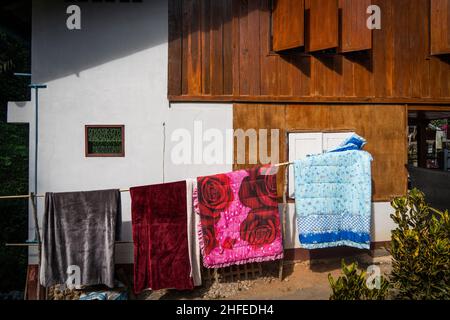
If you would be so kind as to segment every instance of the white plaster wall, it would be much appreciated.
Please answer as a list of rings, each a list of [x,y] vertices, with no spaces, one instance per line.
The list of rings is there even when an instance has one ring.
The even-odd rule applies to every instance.
[[[391,232],[396,226],[394,222],[390,217],[391,214],[394,213],[394,210],[389,202],[377,202],[372,204],[372,242],[383,242],[391,240]]]
[[[164,123],[166,131],[165,182],[218,172],[230,171],[232,167],[228,164],[206,166],[177,166],[170,162],[170,133],[177,128],[192,129],[193,120],[201,120],[206,128],[232,129],[232,105],[173,105],[170,109],[167,97],[167,23],[167,0],[145,0],[141,3],[80,3],[82,15],[82,30],[70,31],[66,28],[66,8],[68,4],[58,0],[33,0],[32,64],[33,82],[47,84],[48,88],[40,91],[38,177],[38,193],[119,188],[163,182],[163,171]],[[85,124],[125,124],[125,158],[86,158],[84,154],[84,128]],[[30,187],[34,186],[34,101],[25,104],[9,103],[8,121],[15,122],[30,122]],[[123,193],[123,241],[131,240],[130,198],[128,193]],[[117,248],[117,263],[131,263],[133,256],[132,245],[120,244]],[[30,216],[29,238],[34,238],[34,227]],[[35,250],[30,250],[30,263],[36,263]],[[39,199],[39,214],[42,218],[44,201]]]

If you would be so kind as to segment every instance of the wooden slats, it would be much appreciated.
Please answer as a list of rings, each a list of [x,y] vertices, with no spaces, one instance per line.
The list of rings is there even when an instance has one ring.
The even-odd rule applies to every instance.
[[[203,0],[201,4],[201,44],[202,66],[202,94],[208,95],[211,94],[211,60],[210,62],[211,54],[211,42],[211,33],[213,29],[211,25],[211,0]]]
[[[340,44],[339,51],[344,53],[357,51],[368,50],[372,48],[372,31],[367,26],[367,21],[368,17],[367,13],[367,9],[371,4],[371,0],[340,0],[341,14],[341,23]]]
[[[308,52],[312,52],[330,49],[337,48],[339,44],[338,4],[338,0],[309,0],[309,7],[308,12],[306,50]]]
[[[278,80],[279,76],[278,72],[279,58],[276,54],[270,54],[271,50],[271,38],[266,35],[270,35],[271,21],[271,12],[270,1],[262,1],[262,6],[260,12],[260,37],[261,41],[260,46],[261,75],[261,95],[263,96],[278,95]]]
[[[378,0],[372,0],[372,3],[380,7],[382,14],[382,30],[373,30],[373,46],[372,53],[374,57],[373,62],[373,76],[375,84],[375,90],[374,95],[377,97],[389,97],[393,96],[393,85],[394,63],[394,36],[393,27],[395,16],[394,17],[393,3],[392,1]],[[375,57],[384,57],[380,58],[375,59]]]
[[[335,47],[325,52],[304,53],[300,50],[290,50],[279,55],[272,51],[271,32],[271,0],[170,0],[169,11],[169,73],[168,94],[171,99],[191,101],[291,101],[295,102],[314,101],[373,101],[415,103],[439,101],[450,102],[450,55],[441,54],[430,57],[430,26],[440,20],[429,17],[433,5],[437,6],[442,0],[398,0],[371,0],[371,4],[380,6],[382,29],[372,31],[372,50],[344,52],[343,56],[335,53]],[[341,51],[367,49],[369,37],[357,38],[350,30],[362,30],[367,16],[364,9],[369,2],[365,0],[340,0],[342,12],[342,34]],[[328,27],[326,12],[334,12],[336,2],[332,0],[305,0],[305,37],[312,32],[307,28],[312,23],[310,15],[317,16],[314,21],[320,27],[317,32],[333,38],[329,45],[317,46],[311,50],[336,46],[335,28]],[[347,6],[356,12],[363,12],[364,17],[345,22],[347,15],[351,17],[356,14],[348,14]],[[439,23],[439,28],[445,31],[449,19]],[[313,42],[326,42],[319,38],[314,38]],[[325,10],[318,10],[319,6],[324,6]],[[356,6],[354,2],[366,4]],[[305,39],[305,48],[309,41]]]
[[[240,0],[231,0],[232,12],[232,61],[233,59],[232,66],[232,76],[233,86],[232,84],[233,91],[233,95],[238,96],[240,95],[240,58],[239,60],[240,52],[240,27],[239,29],[240,21]]]
[[[170,24],[169,33],[169,41],[168,45],[169,47],[168,76],[170,80],[168,82],[168,95],[181,95],[182,91],[181,87],[182,81],[181,77],[182,73],[182,26],[180,17],[182,14],[181,8],[182,4],[182,0],[169,0],[169,10],[168,15]]]
[[[304,0],[274,0],[274,5],[272,17],[273,24],[273,28],[272,32],[273,36],[273,51],[281,51],[301,47],[304,45]]]
[[[285,105],[251,104],[247,105],[241,104],[237,104],[233,106],[233,126],[234,130],[241,129],[246,130],[251,128],[254,129],[267,129],[269,133],[271,129],[279,129],[280,144],[279,145],[279,162],[281,163],[287,161],[287,151],[286,146],[281,139],[286,136],[285,127]],[[250,148],[249,143],[246,143],[245,150],[245,164],[238,163],[238,148],[236,138],[234,144],[234,160],[233,170],[246,169],[255,166],[250,163]],[[282,192],[284,184],[284,170],[281,170],[277,176],[277,188],[279,197],[282,197]],[[272,156],[271,150],[269,148],[268,153]],[[267,141],[271,141],[271,137],[268,137]],[[256,150],[252,149],[252,153]]]
[[[259,0],[241,0],[240,23],[240,95],[260,95],[260,51],[260,36],[259,32],[260,28],[259,14],[260,2]]]
[[[411,90],[407,96],[411,96],[414,98],[426,97],[430,96],[430,78],[429,69],[430,71],[429,46],[423,44],[423,40],[429,37],[428,27],[430,24],[430,15],[423,15],[423,12],[430,12],[430,4],[428,1],[416,0],[411,0],[412,7],[411,7],[409,15],[410,21],[418,21],[418,23],[410,23],[409,31],[411,35],[410,38],[410,52],[414,52],[414,54],[411,58],[412,61],[410,78],[411,84]]]
[[[223,20],[223,95],[231,95],[233,92],[233,23],[232,0],[225,0],[225,8],[222,8]]]
[[[431,0],[431,22],[430,26],[431,42],[431,54],[433,55],[450,54],[450,0]]]
[[[223,94],[223,90],[224,70],[223,65],[224,61],[223,48],[224,50],[223,41],[223,29],[224,25],[223,20],[223,6],[220,1],[210,0],[211,10],[211,25],[210,34],[211,38],[210,43],[211,47],[210,48],[210,68],[211,90],[211,94],[214,95]]]
[[[201,45],[200,0],[183,0],[182,31],[183,36],[182,73],[182,94],[200,94],[202,85],[201,80],[202,73],[201,72]]]

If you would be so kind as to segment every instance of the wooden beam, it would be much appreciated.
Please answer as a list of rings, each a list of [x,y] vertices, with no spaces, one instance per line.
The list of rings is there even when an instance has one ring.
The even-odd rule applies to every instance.
[[[410,105],[412,106],[408,106],[408,111],[450,111],[450,106],[443,106],[425,105],[427,106],[419,105]]]
[[[218,102],[237,103],[281,103],[304,104],[318,103],[331,104],[339,104],[343,103],[350,104],[406,104],[410,107],[417,105],[428,105],[428,107],[439,108],[444,108],[450,106],[450,98],[437,99],[431,98],[386,98],[370,97],[366,98],[360,97],[341,97],[319,96],[312,97],[310,96],[270,96],[248,95],[235,96],[233,95],[220,95],[216,96],[208,95],[168,95],[168,100],[171,102],[187,102],[210,103]],[[443,111],[447,109],[436,109]]]

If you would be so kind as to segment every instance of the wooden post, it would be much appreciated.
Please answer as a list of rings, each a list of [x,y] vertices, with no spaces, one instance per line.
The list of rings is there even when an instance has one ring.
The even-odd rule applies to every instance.
[[[27,296],[28,292],[28,286],[29,272],[29,268],[27,263],[26,279],[25,281],[24,296],[24,300],[28,300]]]
[[[216,267],[214,270],[214,276],[215,282],[219,283],[217,282],[219,282],[219,277],[218,270]]]

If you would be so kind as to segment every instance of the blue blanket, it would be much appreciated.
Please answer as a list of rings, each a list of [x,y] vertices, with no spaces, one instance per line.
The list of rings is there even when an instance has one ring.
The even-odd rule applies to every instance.
[[[370,249],[371,203],[371,165],[372,157],[368,152],[358,150],[365,144],[358,145],[345,143],[341,147],[328,153],[309,157],[294,163],[295,181],[295,198],[298,230],[300,243],[302,248],[311,249],[341,246],[348,246],[363,249]]]

